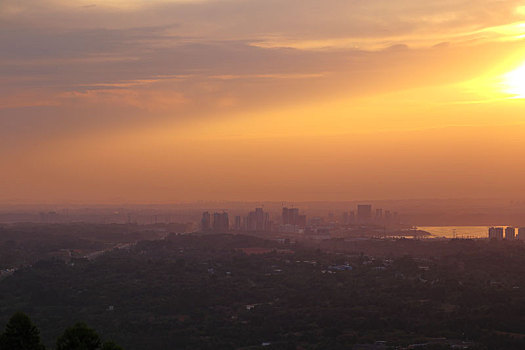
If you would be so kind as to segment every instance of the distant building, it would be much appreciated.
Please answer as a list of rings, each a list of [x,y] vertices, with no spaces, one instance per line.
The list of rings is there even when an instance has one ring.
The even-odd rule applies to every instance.
[[[217,232],[225,232],[229,231],[229,222],[228,213],[225,212],[221,213],[216,213],[218,212],[214,213],[213,230]]]
[[[249,212],[247,217],[246,218],[246,230],[249,231],[256,231],[256,214],[253,210],[252,212]]]
[[[285,207],[283,207],[282,210],[281,223],[284,225],[286,225],[290,223],[289,214],[289,208]]]
[[[206,211],[207,212],[203,212],[201,220],[201,230],[204,231],[209,231],[211,228],[211,218],[210,213]]]
[[[307,220],[305,215],[300,215],[299,213],[299,209],[297,208],[290,208],[284,207],[282,210],[282,225],[286,227],[293,227],[302,228],[306,227]],[[294,231],[295,233],[295,228]]]
[[[372,206],[370,205],[358,205],[357,208],[357,217],[358,223],[362,224],[365,223],[370,223],[372,216]]]
[[[306,215],[299,215],[297,218],[296,222],[296,226],[299,226],[297,227],[302,228],[306,227],[307,221]]]
[[[342,222],[344,225],[348,225],[350,223],[349,218],[349,213],[347,212],[343,212],[342,215]]]
[[[503,238],[504,229],[501,227],[490,227],[489,230],[489,239],[491,239],[502,240]]]
[[[513,227],[507,227],[505,230],[505,239],[508,240],[514,240],[516,238],[515,233],[515,228]]]
[[[383,218],[383,209],[379,208],[375,210],[375,218],[376,222],[381,222]]]
[[[324,221],[322,217],[312,217],[310,220],[310,225],[315,226],[320,226],[324,224]]]
[[[525,240],[525,227],[520,227],[518,230],[517,239],[520,240]]]
[[[263,208],[257,208],[255,209],[256,219],[256,231],[263,231],[265,230],[267,225],[267,221],[269,220],[269,215],[263,211]]]
[[[241,216],[235,216],[234,226],[234,230],[239,231],[242,229],[241,218]]]
[[[269,213],[264,212],[263,208],[256,208],[255,210],[249,213],[246,219],[246,231],[271,231],[271,223]]]
[[[294,225],[299,215],[299,209],[297,208],[288,208],[284,207],[282,210],[282,223],[285,225],[289,224]]]

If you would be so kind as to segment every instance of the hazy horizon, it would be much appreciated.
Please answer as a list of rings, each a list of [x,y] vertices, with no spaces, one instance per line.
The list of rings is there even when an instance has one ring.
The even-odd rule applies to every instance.
[[[107,207],[130,206],[179,206],[209,204],[237,204],[257,206],[257,205],[272,204],[287,207],[293,207],[302,204],[367,204],[390,203],[425,203],[429,204],[433,203],[437,204],[454,202],[459,205],[476,204],[485,206],[514,204],[517,205],[525,205],[525,199],[517,198],[492,197],[492,198],[475,197],[449,198],[427,198],[382,198],[327,200],[257,200],[253,199],[241,200],[220,199],[210,200],[198,199],[198,200],[154,202],[145,202],[119,201],[119,200],[104,202],[61,201],[54,202],[50,201],[32,202],[26,202],[8,201],[0,202],[0,208],[19,207],[58,206],[94,206]]]

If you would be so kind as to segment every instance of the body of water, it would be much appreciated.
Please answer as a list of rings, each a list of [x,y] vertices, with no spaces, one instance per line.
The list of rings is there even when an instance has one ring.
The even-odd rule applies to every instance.
[[[437,237],[456,238],[488,238],[488,234],[489,226],[419,226],[418,229],[426,231]]]

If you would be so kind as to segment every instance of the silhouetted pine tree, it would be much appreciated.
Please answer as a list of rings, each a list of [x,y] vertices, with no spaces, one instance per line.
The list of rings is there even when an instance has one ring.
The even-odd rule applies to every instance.
[[[41,344],[40,333],[37,327],[35,326],[27,315],[21,312],[16,312],[11,318],[7,324],[4,332],[0,337],[0,350],[42,350],[46,348]]]

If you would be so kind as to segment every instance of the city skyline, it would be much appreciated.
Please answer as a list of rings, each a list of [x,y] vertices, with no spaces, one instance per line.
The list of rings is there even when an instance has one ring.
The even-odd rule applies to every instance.
[[[74,0],[0,0],[0,350],[295,349],[407,350],[422,349],[525,350],[525,127],[525,4],[524,0]]]

